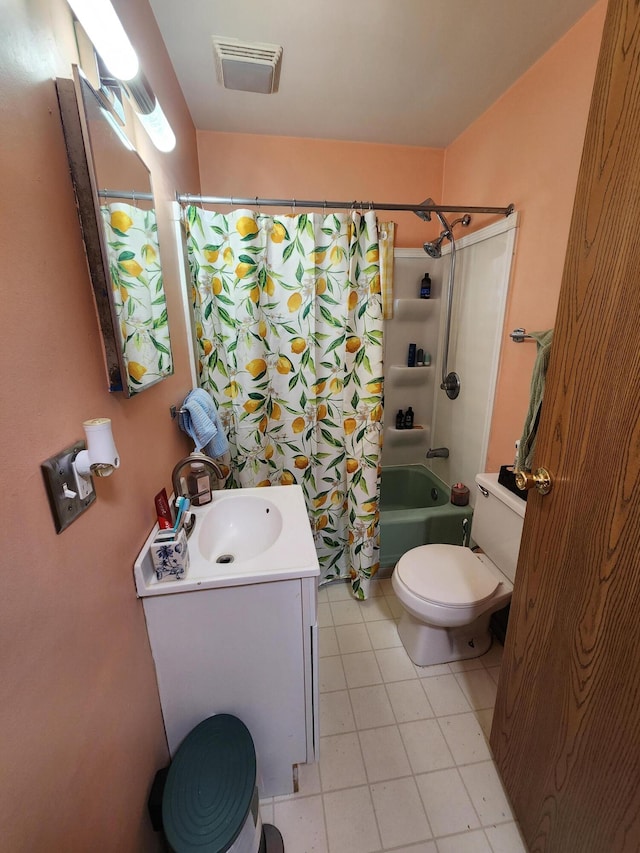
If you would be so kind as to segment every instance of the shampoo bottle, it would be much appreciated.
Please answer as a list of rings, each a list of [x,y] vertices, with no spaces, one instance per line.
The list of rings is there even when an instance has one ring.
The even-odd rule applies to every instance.
[[[411,406],[410,406],[404,416],[404,429],[412,429],[414,421],[414,413]]]
[[[425,274],[421,282],[420,293],[420,299],[426,299],[430,298],[431,294],[431,281],[429,273],[425,273]]]
[[[396,429],[403,429],[404,427],[404,414],[402,410],[400,409],[397,414],[396,417]]]

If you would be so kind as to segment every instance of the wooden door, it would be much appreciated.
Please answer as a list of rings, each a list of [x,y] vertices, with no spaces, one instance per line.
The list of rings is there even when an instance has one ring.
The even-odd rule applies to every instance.
[[[598,65],[570,233],[536,455],[536,465],[548,468],[555,477],[552,493],[545,497],[530,493],[491,738],[496,761],[531,853],[610,853],[640,850],[640,4],[631,0],[610,0]]]

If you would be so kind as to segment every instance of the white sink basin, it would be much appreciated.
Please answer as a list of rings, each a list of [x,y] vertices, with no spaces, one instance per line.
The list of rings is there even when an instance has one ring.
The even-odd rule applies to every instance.
[[[216,500],[197,523],[198,547],[201,554],[209,562],[223,564],[242,562],[253,558],[271,548],[281,534],[283,526],[282,514],[274,503],[262,497],[239,494],[239,496]]]
[[[182,580],[157,580],[149,549],[158,531],[156,524],[134,564],[134,574],[138,596],[162,595],[201,589],[251,584],[286,579],[319,576],[319,565],[301,486],[224,490],[215,492],[211,503],[203,507],[195,507],[196,525],[188,542],[190,565]]]

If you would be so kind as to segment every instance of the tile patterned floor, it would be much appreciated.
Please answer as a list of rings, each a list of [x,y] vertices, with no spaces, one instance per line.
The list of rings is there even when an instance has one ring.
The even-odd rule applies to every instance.
[[[350,598],[346,583],[334,584],[321,590],[319,598],[320,700],[320,763],[299,767],[299,793],[260,802],[263,821],[275,824],[283,834],[286,853],[487,853],[527,853],[487,747],[502,649],[497,643],[480,659],[418,669],[409,659],[399,639],[396,624],[401,612],[388,578],[373,582],[373,596],[361,605]]]

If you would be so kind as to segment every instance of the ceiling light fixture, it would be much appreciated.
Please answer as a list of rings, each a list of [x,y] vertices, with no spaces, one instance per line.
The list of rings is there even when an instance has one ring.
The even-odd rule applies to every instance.
[[[165,153],[175,149],[176,137],[154,93],[140,68],[137,56],[113,7],[110,0],[68,0],[69,5],[101,58],[114,78],[123,83],[130,97],[135,110],[145,130],[156,148]]]

